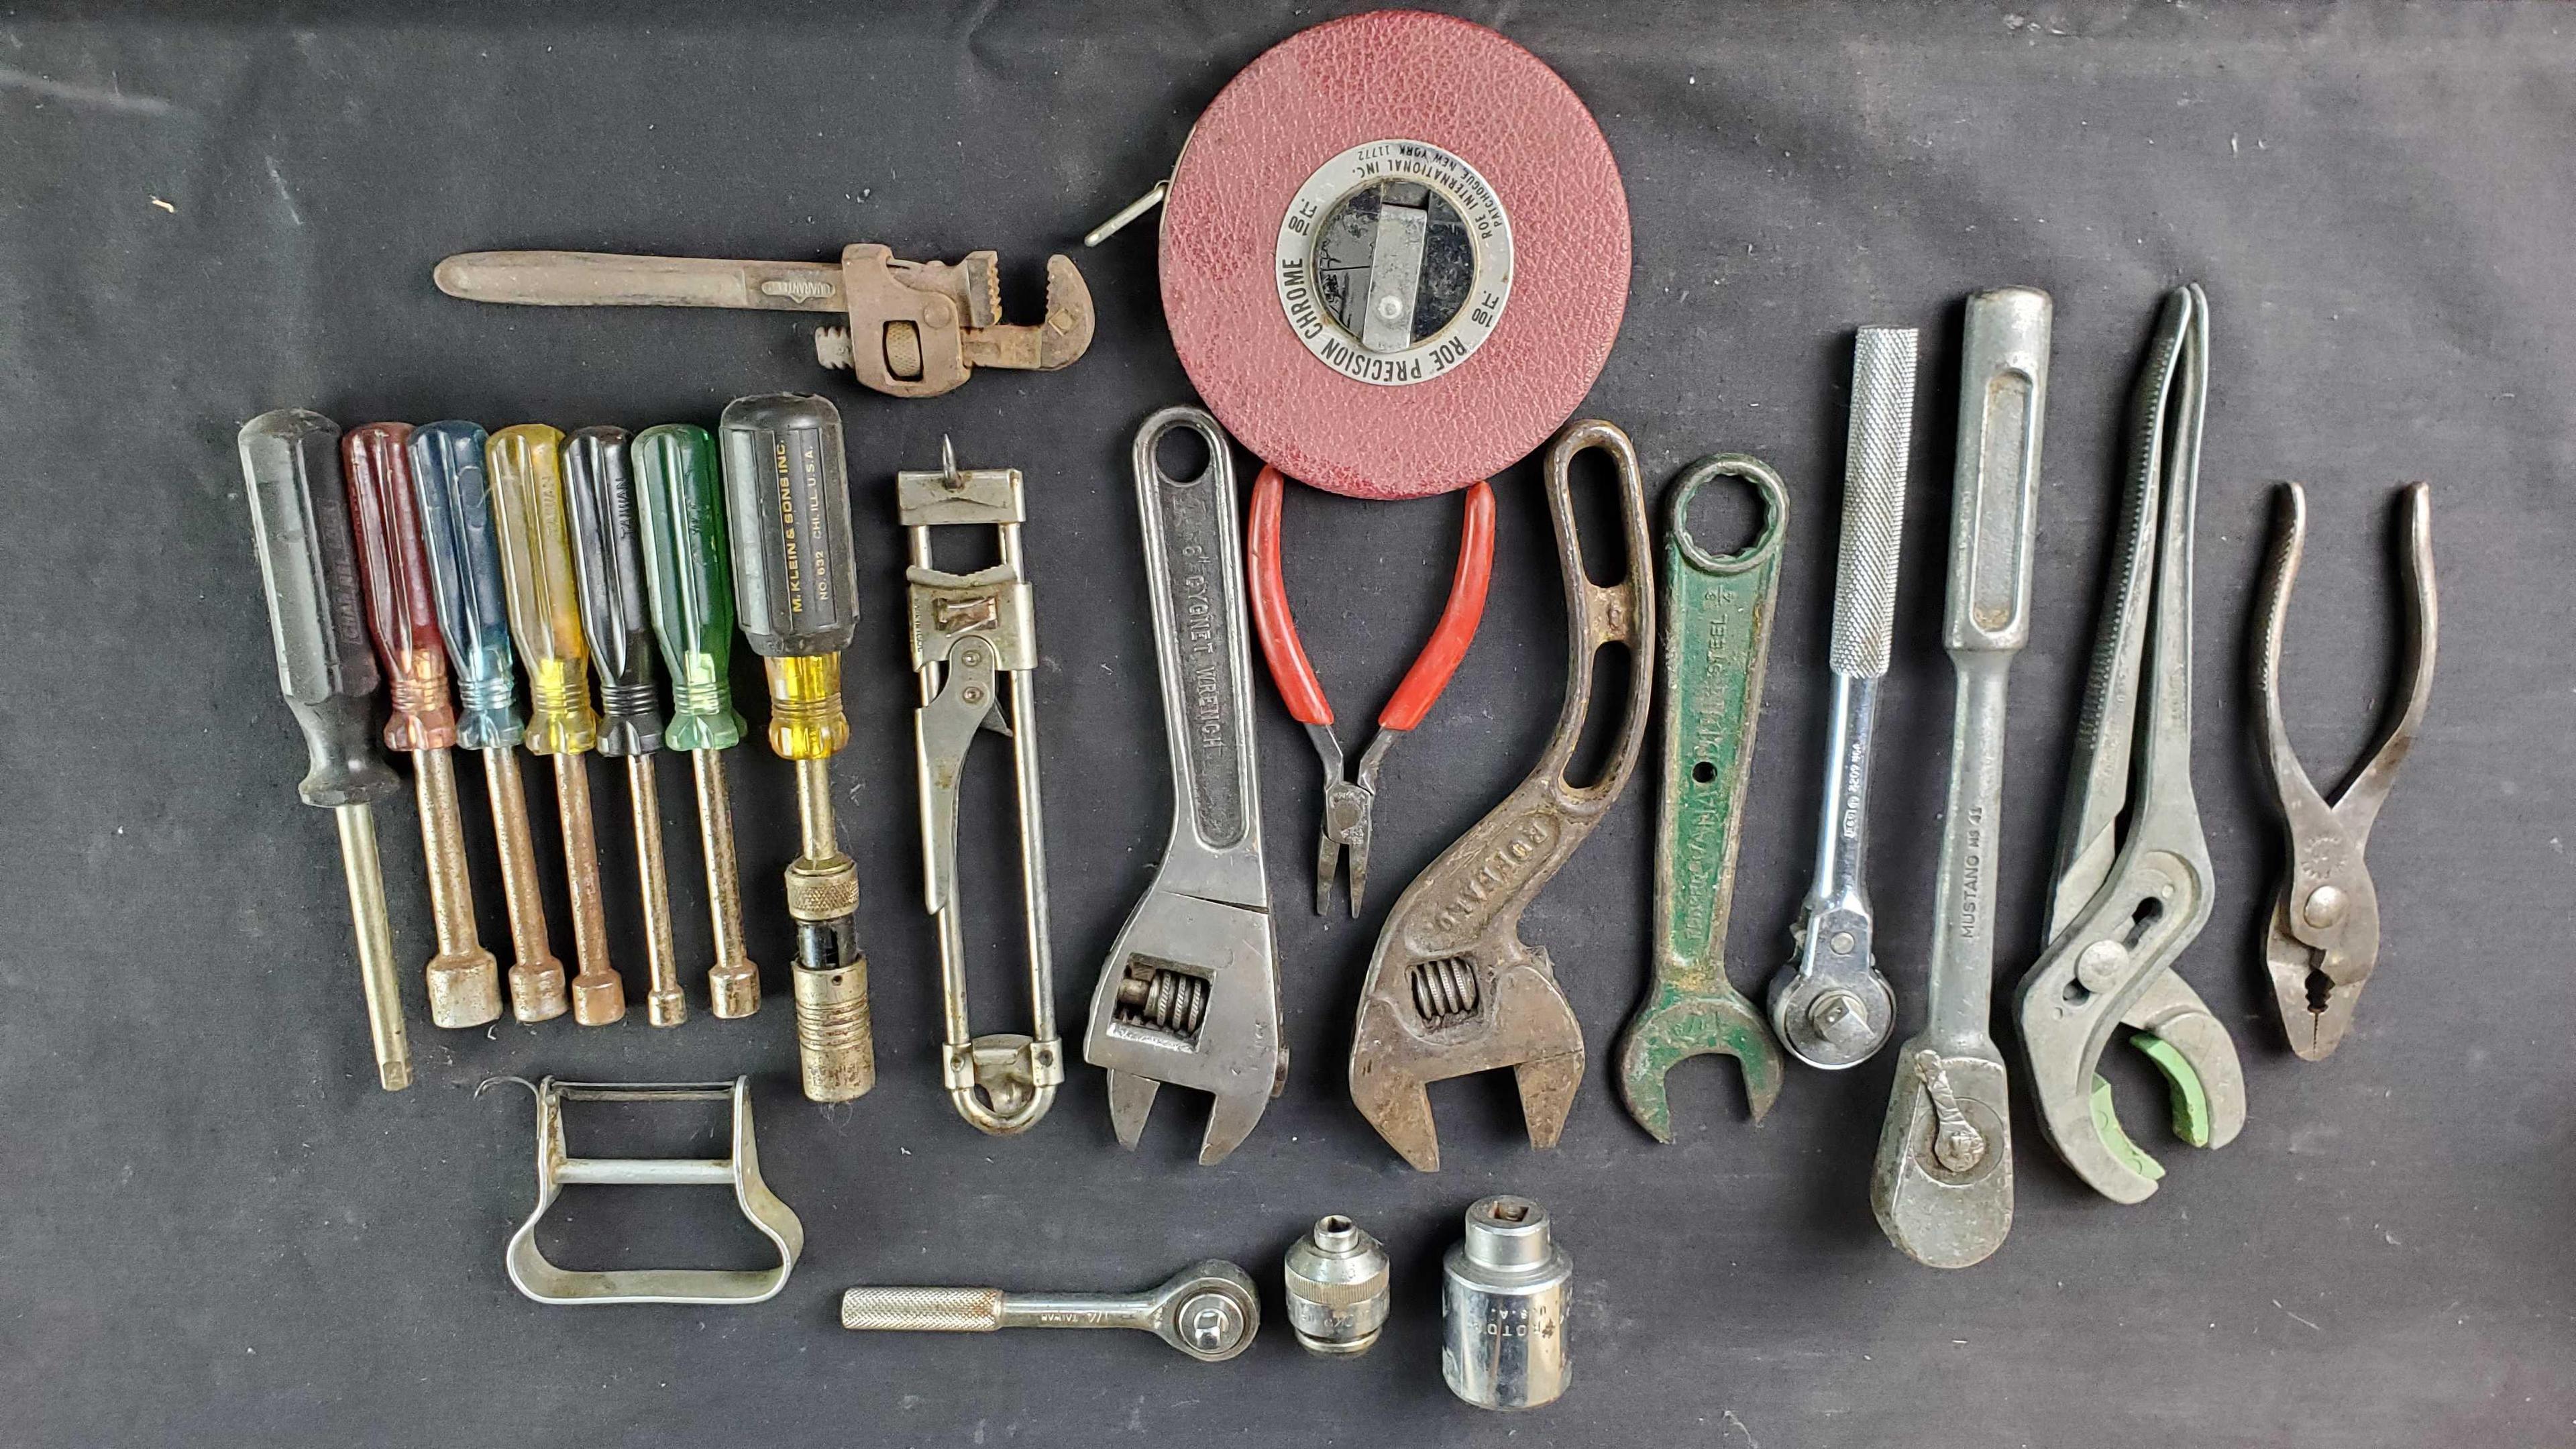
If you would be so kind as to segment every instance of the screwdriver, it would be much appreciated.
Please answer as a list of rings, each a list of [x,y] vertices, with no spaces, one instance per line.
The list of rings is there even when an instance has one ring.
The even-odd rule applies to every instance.
[[[376,754],[369,736],[378,671],[366,642],[338,454],[339,428],[328,419],[303,409],[265,412],[242,427],[237,440],[266,594],[282,692],[306,739],[310,767],[298,790],[305,804],[333,810],[338,828],[374,1053],[383,1089],[396,1092],[410,1085],[412,1075],[370,802],[399,793],[400,782]]]
[[[603,756],[625,760],[638,861],[648,963],[647,1019],[656,1027],[675,1027],[687,1019],[688,1007],[677,974],[654,756],[663,745],[664,725],[644,593],[642,553],[625,429],[604,426],[580,429],[564,442],[562,453],[582,623],[599,683],[601,710],[596,747]]]
[[[517,746],[523,737],[506,614],[506,591],[490,507],[484,428],[452,419],[413,429],[407,448],[439,623],[452,662],[459,705],[457,743],[482,754],[515,956],[508,975],[512,1014],[522,1024],[560,1018],[569,1008],[564,969],[551,951]]]
[[[413,756],[415,789],[438,951],[425,968],[431,1021],[442,1029],[472,1027],[494,1021],[502,1014],[497,962],[479,941],[465,856],[452,753],[458,729],[408,459],[409,424],[371,423],[352,430],[342,440],[342,457],[367,620],[389,685],[393,709],[382,734],[386,748]]]
[[[776,754],[795,763],[802,852],[786,871],[786,897],[798,940],[793,987],[804,1095],[819,1102],[847,1101],[871,1090],[875,1076],[865,957],[855,947],[856,866],[837,844],[827,761],[846,743],[849,731],[840,696],[840,657],[856,631],[856,588],[841,424],[835,407],[823,397],[786,394],[737,399],[725,408],[719,427],[739,623],[752,647],[764,660],[771,703],[768,739]]]
[[[672,684],[672,714],[663,738],[667,747],[688,752],[693,764],[715,960],[708,973],[711,1010],[721,1020],[754,1015],[760,1002],[760,979],[745,947],[734,837],[723,753],[743,738],[745,722],[732,705],[729,674],[735,615],[721,477],[714,438],[703,428],[686,424],[650,427],[632,438],[628,454],[645,537],[644,560],[652,620]]]
[[[485,452],[511,632],[531,687],[526,744],[532,753],[552,758],[578,966],[570,985],[573,1019],[583,1026],[607,1025],[625,1016],[624,984],[610,964],[586,759],[597,740],[598,720],[590,697],[588,653],[581,626],[564,494],[561,431],[543,424],[522,424],[490,435]]]

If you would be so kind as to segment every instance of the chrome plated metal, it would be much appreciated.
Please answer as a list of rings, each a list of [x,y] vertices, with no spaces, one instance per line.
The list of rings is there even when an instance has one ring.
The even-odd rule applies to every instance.
[[[1012,1293],[997,1288],[864,1286],[846,1290],[841,1301],[841,1324],[847,1330],[894,1331],[992,1332],[1005,1328],[1126,1328],[1152,1333],[1170,1346],[1201,1362],[1220,1362],[1238,1356],[1257,1335],[1260,1313],[1258,1293],[1248,1275],[1231,1263],[1209,1259],[1189,1266],[1154,1288],[1136,1294]]]
[[[1571,1362],[1568,1350],[1571,1262],[1565,1250],[1554,1242],[1546,1211],[1528,1198],[1497,1196],[1480,1200],[1467,1210],[1463,1240],[1445,1254],[1442,1308],[1442,1368],[1448,1387],[1463,1401],[1486,1409],[1517,1410],[1544,1406],[1561,1396],[1570,1382]]]

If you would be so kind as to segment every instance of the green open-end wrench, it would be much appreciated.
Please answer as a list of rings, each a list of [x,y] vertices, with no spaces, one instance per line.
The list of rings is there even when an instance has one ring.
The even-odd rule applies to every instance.
[[[1735,1058],[1743,1071],[1751,1117],[1758,1122],[1778,1096],[1784,1063],[1757,1007],[1728,982],[1723,958],[1747,780],[1753,754],[1777,584],[1777,563],[1788,514],[1785,489],[1773,469],[1747,454],[1704,457],[1684,471],[1670,493],[1664,573],[1667,626],[1661,656],[1664,772],[1656,860],[1656,942],[1651,988],[1622,1035],[1619,1086],[1632,1117],[1660,1142],[1674,1141],[1665,1077],[1674,1065],[1695,1056],[1718,1053]],[[1742,480],[1760,494],[1766,516],[1758,537],[1743,551],[1721,556],[1703,548],[1688,530],[1687,511],[1700,487],[1719,476]]]

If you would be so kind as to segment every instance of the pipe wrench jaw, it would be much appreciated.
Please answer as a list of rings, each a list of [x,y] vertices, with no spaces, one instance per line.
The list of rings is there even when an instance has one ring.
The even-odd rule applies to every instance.
[[[1359,1014],[1350,1069],[1351,1096],[1363,1115],[1404,1159],[1422,1172],[1438,1171],[1440,1154],[1427,1088],[1431,1082],[1507,1068],[1514,1072],[1530,1143],[1540,1151],[1555,1147],[1571,1111],[1584,1069],[1584,1045],[1579,1024],[1543,952],[1515,941],[1489,966],[1482,951],[1440,956],[1416,953],[1397,961],[1381,955]]]
[[[1872,1199],[1880,1225],[1891,1242],[1917,1261],[1936,1268],[1961,1268],[1981,1262],[2000,1247],[2012,1223],[2013,1195],[2007,1069],[1993,1042],[1982,1039],[1934,1044],[1919,1036],[1902,1047],[1878,1155]]]
[[[1724,984],[1712,991],[1695,991],[1667,979],[1632,1019],[1619,1046],[1619,1087],[1631,1114],[1659,1143],[1675,1141],[1666,1078],[1677,1065],[1701,1055],[1721,1055],[1733,1058],[1741,1069],[1751,1119],[1758,1124],[1779,1096],[1784,1074],[1781,1059],[1760,1014],[1744,996]]]
[[[1266,913],[1158,889],[1146,895],[1114,944],[1094,995],[1085,1048],[1085,1060],[1108,1071],[1112,1125],[1122,1146],[1137,1148],[1159,1088],[1168,1084],[1210,1093],[1214,1099],[1198,1156],[1201,1165],[1214,1165],[1242,1144],[1284,1083],[1289,1058],[1281,1039],[1272,923]]]

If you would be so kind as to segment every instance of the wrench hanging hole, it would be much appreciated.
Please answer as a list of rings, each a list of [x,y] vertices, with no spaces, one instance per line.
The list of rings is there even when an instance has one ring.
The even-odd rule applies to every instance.
[[[1704,760],[1696,763],[1691,772],[1691,777],[1695,783],[1706,785],[1714,782],[1719,774],[1716,765],[1712,762]]]
[[[1627,703],[1636,662],[1626,643],[1612,640],[1596,649],[1590,662],[1588,685],[1581,732],[1562,775],[1570,790],[1588,790],[1601,782],[1611,767],[1626,726]]]
[[[1621,510],[1622,485],[1612,453],[1604,447],[1590,446],[1575,452],[1567,461],[1568,498],[1585,575],[1596,587],[1611,588],[1627,579],[1626,530]]]
[[[1194,483],[1204,476],[1210,461],[1209,443],[1196,428],[1183,426],[1168,428],[1154,447],[1155,464],[1165,477],[1176,483]]]

